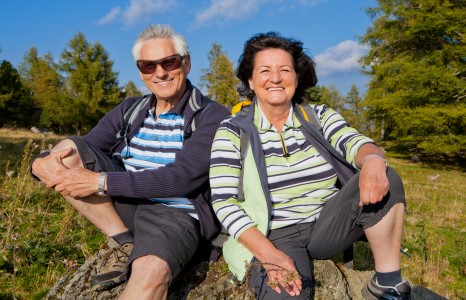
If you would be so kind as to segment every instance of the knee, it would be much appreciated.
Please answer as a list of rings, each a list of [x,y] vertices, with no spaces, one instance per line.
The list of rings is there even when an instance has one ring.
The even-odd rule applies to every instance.
[[[58,143],[51,151],[53,154],[53,152],[62,151],[67,149],[72,148],[72,152],[61,160],[63,164],[64,165],[69,168],[75,168],[82,167],[83,165],[81,159],[77,150],[77,147],[73,140],[69,139],[65,139]]]
[[[390,167],[388,167],[387,170],[387,177],[389,181],[390,185],[390,187],[395,187],[403,189],[403,185],[402,180],[400,176],[395,170]]]
[[[171,276],[171,272],[168,263],[154,255],[145,255],[134,260],[131,267],[131,277],[138,280],[142,286],[147,287],[145,288],[164,286],[169,284]]]
[[[389,167],[387,170],[387,177],[389,181],[389,188],[390,194],[392,194],[394,198],[399,199],[403,199],[403,203],[405,203],[405,193],[403,184],[402,180],[400,176],[396,171]]]

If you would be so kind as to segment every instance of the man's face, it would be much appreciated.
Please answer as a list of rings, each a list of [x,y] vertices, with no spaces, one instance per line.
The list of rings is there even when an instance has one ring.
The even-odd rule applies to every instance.
[[[153,73],[151,74],[144,74],[140,72],[141,78],[152,93],[156,96],[157,100],[167,101],[174,104],[179,101],[186,87],[186,77],[190,70],[191,65],[189,55],[184,60],[180,67],[170,71],[166,71],[160,64],[157,64]],[[178,54],[174,44],[171,39],[156,38],[144,42],[140,52],[140,60],[159,60]]]

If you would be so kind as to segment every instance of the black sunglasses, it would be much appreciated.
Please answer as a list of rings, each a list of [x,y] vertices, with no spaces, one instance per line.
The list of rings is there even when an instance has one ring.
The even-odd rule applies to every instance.
[[[169,56],[159,60],[137,60],[136,64],[140,72],[144,74],[152,74],[154,73],[156,69],[158,64],[166,71],[172,71],[177,69],[181,67],[184,56],[181,56],[178,54],[170,56]]]

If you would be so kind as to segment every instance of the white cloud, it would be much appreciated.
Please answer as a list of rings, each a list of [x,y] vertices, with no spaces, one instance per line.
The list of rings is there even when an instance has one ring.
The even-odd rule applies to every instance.
[[[211,23],[221,23],[226,21],[233,20],[245,19],[259,10],[260,5],[263,3],[268,2],[268,0],[250,0],[246,1],[242,0],[211,0],[210,6],[203,10],[197,13],[195,21],[195,27],[203,26],[207,25]]]
[[[315,6],[322,2],[329,1],[327,0],[295,0],[293,1],[287,0],[216,0],[211,0],[210,6],[198,12],[194,23],[194,27],[200,27],[209,25],[213,23],[221,24],[233,20],[237,20],[246,19],[259,11],[261,6],[265,4],[275,4],[282,10],[296,9],[297,7],[304,6]]]
[[[108,14],[100,19],[97,23],[97,24],[101,25],[105,25],[110,23],[114,21],[116,17],[118,17],[120,13],[121,10],[119,6],[118,6],[114,8],[108,13]]]
[[[155,13],[164,12],[168,10],[172,7],[176,5],[176,0],[170,0],[168,1],[164,0],[131,0],[130,6],[122,13],[124,20],[126,24],[133,24],[142,18],[148,17]]]
[[[121,16],[124,23],[128,25],[131,25],[143,19],[147,19],[156,13],[166,12],[177,4],[177,0],[172,0],[168,1],[164,0],[131,0],[129,6],[124,9],[123,11],[118,7],[113,8],[109,13],[98,21],[98,24],[107,24],[117,19],[117,17]]]
[[[360,69],[360,65],[358,61],[367,49],[367,47],[360,45],[356,42],[351,40],[345,40],[333,47],[326,49],[323,53],[316,56],[315,60],[317,64],[317,72],[319,76],[329,76],[337,73],[344,72],[350,72],[355,71]]]

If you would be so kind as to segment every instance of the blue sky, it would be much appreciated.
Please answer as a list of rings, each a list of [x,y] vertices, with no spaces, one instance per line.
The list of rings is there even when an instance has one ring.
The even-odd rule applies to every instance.
[[[136,37],[148,24],[159,23],[169,24],[178,32],[184,35],[190,47],[192,59],[192,70],[188,77],[197,86],[203,70],[209,67],[207,56],[213,42],[220,44],[223,50],[235,64],[240,55],[245,41],[254,34],[262,32],[277,31],[283,35],[301,40],[308,52],[317,61],[318,84],[327,86],[333,84],[345,96],[353,83],[364,93],[369,78],[360,74],[358,60],[366,49],[358,43],[358,37],[364,35],[368,27],[373,24],[365,12],[364,8],[376,6],[376,0],[168,0],[82,0],[78,1],[58,0],[3,0],[0,12],[0,60],[9,60],[16,68],[31,47],[37,47],[40,56],[50,52],[56,61],[71,38],[78,32],[82,32],[90,43],[100,42],[109,53],[117,72],[120,86],[132,79],[139,88],[143,86],[131,55],[131,48]]]

